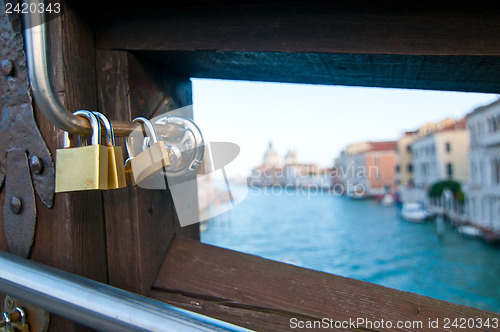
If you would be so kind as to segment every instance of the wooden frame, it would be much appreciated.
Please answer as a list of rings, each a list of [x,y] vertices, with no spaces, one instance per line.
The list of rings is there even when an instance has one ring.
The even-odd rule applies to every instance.
[[[498,78],[500,72],[499,62],[500,48],[496,40],[500,39],[499,10],[488,6],[465,6],[441,7],[435,3],[432,7],[414,4],[410,7],[395,3],[368,4],[352,2],[325,2],[321,1],[299,2],[276,1],[266,2],[186,1],[188,2],[168,4],[154,11],[138,8],[133,14],[128,11],[116,11],[101,13],[96,21],[96,43],[98,48],[125,49],[141,52],[191,77],[201,77],[303,83],[486,92],[497,93],[500,89]]]
[[[400,291],[353,279],[328,274],[204,244],[176,236],[151,291],[150,296],[165,302],[258,331],[278,331],[291,330],[295,322],[320,322],[326,318],[331,326],[335,326],[335,322],[358,322],[347,327],[333,330],[395,330],[398,322],[413,324],[409,327],[400,329],[407,331],[419,331],[432,330],[430,322],[439,322],[439,326],[442,330],[447,318],[483,319],[482,321],[498,319],[500,315],[415,294]],[[370,323],[382,321],[390,321],[394,328],[370,328]],[[494,330],[494,329],[471,328],[467,331]]]
[[[166,2],[166,11],[136,8],[132,11],[90,12],[76,2],[64,1],[62,18],[50,22],[56,88],[67,109],[98,109],[115,120],[129,120],[138,115],[149,116],[158,109],[171,109],[191,104],[190,76],[273,81],[490,92],[500,92],[500,13],[494,10],[463,8],[404,9],[386,5],[362,7],[342,2],[252,2],[206,1]],[[199,243],[198,225],[180,228],[169,192],[127,188],[103,193],[91,192],[56,195],[53,210],[45,209],[37,198],[38,220],[32,259],[80,275],[143,294],[195,311],[258,330],[289,330],[290,318],[318,320],[325,317],[337,320],[364,317],[375,320],[425,320],[446,317],[500,318],[498,314],[486,312],[362,282],[313,271]],[[62,131],[54,127],[41,113],[37,112],[38,125],[53,154],[62,141]],[[87,328],[58,317],[52,317],[51,331],[79,331]],[[3,234],[0,238],[0,248],[7,250]]]

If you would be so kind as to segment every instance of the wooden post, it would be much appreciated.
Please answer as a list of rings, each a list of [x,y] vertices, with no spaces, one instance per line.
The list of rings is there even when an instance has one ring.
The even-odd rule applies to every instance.
[[[130,187],[109,192],[93,191],[55,194],[53,209],[47,209],[36,196],[37,223],[31,259],[85,277],[144,294],[149,292],[171,240],[176,233],[192,239],[199,239],[198,224],[181,228],[177,219],[169,190],[147,190]],[[62,2],[63,14],[49,23],[49,29],[55,87],[65,107],[72,112],[81,109],[98,110],[106,114],[113,120],[129,120],[138,116],[150,117],[159,104],[168,110],[191,104],[191,83],[189,79],[169,72],[149,61],[139,60],[129,52],[115,51],[96,51],[92,18],[83,13],[77,4]],[[35,115],[37,123],[54,159],[56,150],[62,146],[63,131],[52,124],[37,107],[35,102]],[[88,331],[87,327],[51,314],[50,331]],[[3,230],[0,235],[0,250],[8,250]],[[123,145],[125,139],[117,137],[117,142]],[[196,201],[196,191],[192,196]]]
[[[108,282],[104,216],[102,193],[97,191],[56,194],[53,209],[47,209],[36,196],[37,216],[37,223],[34,243],[31,258],[36,261],[105,283]],[[78,18],[78,10],[63,2],[61,6],[63,10],[61,17],[50,21],[49,28],[55,87],[63,103],[68,110],[73,111],[80,109],[97,109],[97,99],[95,81],[95,58],[93,28],[90,22]],[[55,127],[37,108],[36,117],[39,128],[55,160],[56,149],[62,147],[63,131]],[[87,327],[51,314],[50,331],[87,331]]]
[[[175,209],[169,190],[149,190],[130,187],[104,192],[104,197],[109,275],[109,284],[141,294],[148,294],[175,233],[194,239],[199,239],[199,228],[197,224],[181,228],[176,218]],[[146,59],[137,57],[125,51],[97,50],[97,67],[99,110],[112,119],[129,121],[138,116],[152,117],[154,111],[159,109],[170,110],[191,104],[191,85],[189,78],[179,77]],[[125,152],[125,138],[116,138],[117,144],[122,144]],[[193,192],[193,201],[197,200],[196,192]]]

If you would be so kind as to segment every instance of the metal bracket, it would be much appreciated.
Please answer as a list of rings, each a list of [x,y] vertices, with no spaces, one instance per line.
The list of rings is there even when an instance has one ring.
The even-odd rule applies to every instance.
[[[22,257],[28,257],[33,242],[36,219],[36,212],[34,192],[35,190],[43,204],[49,208],[53,206],[54,190],[54,164],[50,153],[39,131],[34,119],[31,94],[29,84],[21,23],[18,15],[5,13],[5,0],[0,0],[0,36],[2,43],[0,50],[1,69],[0,82],[0,89],[2,96],[0,101],[2,109],[0,124],[0,191],[5,186],[5,194],[3,210],[3,222],[8,246],[11,252]]]

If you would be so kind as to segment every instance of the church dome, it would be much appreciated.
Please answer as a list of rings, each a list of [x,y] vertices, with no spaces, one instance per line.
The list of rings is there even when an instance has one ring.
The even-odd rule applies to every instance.
[[[281,159],[279,155],[274,149],[271,142],[270,142],[267,150],[264,155],[263,161],[263,165],[268,166],[279,166],[281,163]]]

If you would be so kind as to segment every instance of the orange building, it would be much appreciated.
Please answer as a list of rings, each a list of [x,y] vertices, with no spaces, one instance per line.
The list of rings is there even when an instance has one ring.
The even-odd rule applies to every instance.
[[[369,187],[371,194],[381,194],[395,189],[396,183],[396,141],[386,141],[384,142],[370,142],[370,146],[368,150],[363,153],[365,157],[365,163],[367,171],[367,178]]]
[[[380,142],[365,142],[348,145],[339,158],[339,174],[341,183],[345,186],[345,191],[348,195],[354,192],[360,192],[364,195],[372,196],[386,193],[395,189],[396,183],[396,141],[384,141]]]

